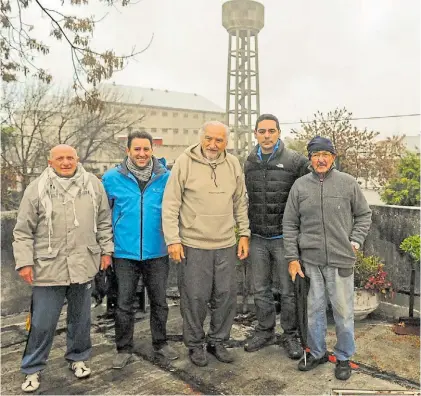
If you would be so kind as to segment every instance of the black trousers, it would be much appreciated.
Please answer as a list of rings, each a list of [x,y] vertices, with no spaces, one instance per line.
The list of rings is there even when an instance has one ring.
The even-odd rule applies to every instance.
[[[163,345],[167,343],[166,326],[168,314],[168,308],[166,297],[167,280],[169,271],[169,263],[168,256],[141,261],[116,258],[114,263],[118,289],[117,306],[115,317],[115,337],[117,352],[132,353],[133,349],[133,339],[135,312],[134,304],[136,297],[137,286],[141,275],[143,276],[143,280],[147,291],[150,302],[150,325],[152,337],[152,343],[155,349],[160,349]]]

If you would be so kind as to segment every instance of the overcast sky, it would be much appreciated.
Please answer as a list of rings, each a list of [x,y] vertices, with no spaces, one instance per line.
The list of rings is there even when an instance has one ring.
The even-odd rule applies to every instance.
[[[275,113],[282,123],[310,119],[317,110],[326,112],[344,106],[357,117],[420,113],[420,0],[261,0],[265,7],[265,25],[259,36],[261,111]],[[118,9],[96,6],[91,9],[97,18],[109,14],[95,29],[95,43],[98,49],[114,48],[118,52],[128,52],[135,45],[137,49],[142,49],[155,34],[151,47],[111,80],[119,84],[134,85],[201,94],[224,108],[225,100],[228,35],[221,23],[222,0],[142,0],[137,4]],[[379,131],[384,136],[395,134],[417,135],[420,130],[420,117],[394,119],[359,121],[356,125]],[[45,61],[57,82],[64,84],[71,81],[72,72],[68,48],[64,44],[54,45],[52,53]],[[40,13],[36,11],[31,16],[39,21]],[[284,132],[298,125],[284,125]],[[43,19],[48,30],[47,20]]]

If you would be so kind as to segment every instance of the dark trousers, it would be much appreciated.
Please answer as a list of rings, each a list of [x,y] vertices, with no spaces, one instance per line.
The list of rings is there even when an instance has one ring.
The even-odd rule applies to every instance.
[[[294,285],[288,272],[288,264],[285,259],[285,255],[283,239],[266,239],[252,235],[250,246],[250,255],[251,263],[255,305],[258,324],[255,331],[264,335],[268,333],[273,333],[276,325],[276,314],[275,303],[272,290],[272,287],[279,279],[281,300],[281,326],[286,336],[293,336],[297,334],[296,304],[295,302]],[[273,273],[276,274],[277,280],[273,279]]]
[[[83,284],[72,284],[68,286],[34,286],[32,290],[31,319],[31,325],[21,365],[21,371],[25,374],[32,374],[45,368],[48,356],[51,349],[56,328],[63,305],[66,297],[68,303],[67,308],[67,347],[65,358],[68,362],[79,361],[85,361],[90,357],[91,351],[90,326],[91,326],[91,300],[92,284],[90,282]]]
[[[235,246],[227,248],[212,250],[206,250],[188,247],[184,246],[185,259],[178,265],[179,272],[178,276],[180,295],[180,308],[183,321],[183,336],[185,345],[189,348],[201,347],[205,341],[204,322],[209,307],[211,312],[210,327],[207,336],[207,341],[211,343],[220,343],[228,340],[236,312],[236,263],[237,259]]]
[[[132,353],[133,349],[133,341],[135,310],[134,305],[139,278],[142,274],[144,284],[146,288],[150,302],[150,325],[152,337],[152,343],[155,349],[160,349],[167,341],[166,330],[166,326],[168,314],[168,308],[166,297],[167,280],[169,271],[169,265],[168,256],[141,261],[116,258],[114,264],[118,288],[117,307],[115,317],[115,339],[118,352]]]

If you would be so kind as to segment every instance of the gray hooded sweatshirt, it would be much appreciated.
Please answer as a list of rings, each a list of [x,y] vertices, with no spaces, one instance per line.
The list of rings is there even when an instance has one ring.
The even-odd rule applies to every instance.
[[[309,264],[321,266],[325,265],[342,268],[350,268],[354,266],[356,258],[352,248],[351,241],[363,244],[371,224],[371,210],[355,178],[348,174],[333,169],[326,175],[324,180],[320,181],[319,177],[314,171],[296,180],[290,192],[283,219],[284,243],[288,262],[299,260],[304,264]]]

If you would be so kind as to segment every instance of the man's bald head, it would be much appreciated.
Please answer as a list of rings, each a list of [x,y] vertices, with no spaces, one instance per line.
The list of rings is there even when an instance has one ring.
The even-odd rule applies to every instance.
[[[71,145],[61,144],[54,147],[50,150],[50,155],[48,163],[60,177],[71,177],[76,173],[77,166],[79,159],[76,151]]]
[[[72,146],[64,144],[60,144],[58,145],[53,147],[50,151],[49,159],[52,159],[56,153],[61,153],[62,150],[68,150],[73,151],[75,156],[77,157],[77,155],[76,148],[75,150]]]

